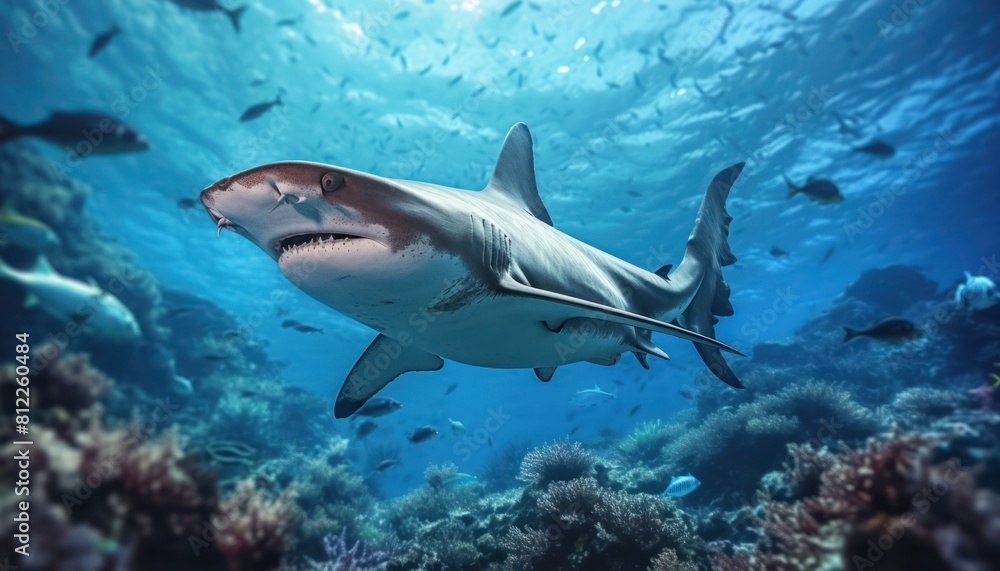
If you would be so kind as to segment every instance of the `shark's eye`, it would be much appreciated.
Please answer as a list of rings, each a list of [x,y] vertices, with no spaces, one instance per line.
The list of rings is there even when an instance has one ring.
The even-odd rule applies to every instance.
[[[344,186],[344,177],[337,173],[331,172],[324,175],[321,180],[322,192],[327,193],[332,192]]]

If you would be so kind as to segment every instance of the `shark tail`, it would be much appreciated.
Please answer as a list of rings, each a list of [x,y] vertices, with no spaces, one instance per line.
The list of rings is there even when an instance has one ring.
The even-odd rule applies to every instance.
[[[731,316],[735,312],[729,300],[731,288],[724,280],[721,269],[738,261],[728,243],[729,229],[732,218],[726,211],[726,200],[732,187],[745,165],[742,161],[719,172],[713,179],[706,191],[681,264],[673,275],[676,281],[693,284],[693,293],[687,306],[677,318],[679,325],[709,338],[715,339],[714,325],[718,322],[717,316]],[[745,387],[729,367],[718,348],[695,342],[696,351],[714,375],[732,387],[739,388]]]
[[[241,32],[240,19],[248,7],[244,6],[241,6],[230,10],[225,10],[225,13],[229,18],[235,31],[238,33]]]

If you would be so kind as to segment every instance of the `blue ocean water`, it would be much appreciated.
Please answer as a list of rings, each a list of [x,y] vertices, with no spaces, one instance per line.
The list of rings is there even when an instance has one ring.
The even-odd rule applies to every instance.
[[[117,117],[149,138],[150,150],[141,153],[90,157],[76,164],[58,147],[37,142],[37,150],[93,189],[85,208],[104,234],[135,252],[138,263],[166,287],[209,299],[265,340],[267,356],[285,364],[284,381],[331,397],[375,333],[301,293],[251,242],[217,230],[202,209],[184,210],[176,205],[220,178],[259,164],[290,159],[324,162],[382,175],[475,190],[486,185],[508,128],[521,121],[532,129],[539,192],[559,230],[649,270],[680,261],[704,188],[718,170],[739,161],[749,162],[729,201],[736,264],[724,270],[736,314],[717,325],[717,339],[750,352],[756,343],[792,337],[866,270],[893,264],[916,266],[947,288],[968,272],[985,274],[1000,254],[996,159],[1000,154],[1000,11],[994,1],[886,0],[711,1],[549,0],[518,2],[415,0],[249,2],[237,33],[224,13],[192,11],[166,1],[8,0],[0,12],[7,45],[0,46],[0,115],[20,123],[37,123],[56,110],[94,110]],[[506,444],[526,440],[536,445],[568,436],[585,442],[626,435],[641,421],[670,416],[693,405],[679,390],[693,391],[703,364],[689,342],[656,336],[672,361],[654,360],[648,372],[630,357],[613,367],[578,364],[563,367],[544,385],[528,370],[489,370],[448,362],[440,372],[408,374],[383,391],[405,405],[367,444],[399,446],[402,462],[377,484],[389,498],[418,488],[428,463],[456,463],[463,472],[476,473]],[[830,206],[787,194],[784,174],[798,184],[815,175],[835,180],[845,199]],[[579,409],[568,402],[577,391],[596,385],[617,395],[597,408]],[[442,435],[423,445],[408,444],[404,432],[425,424],[437,426]],[[252,122],[238,121],[245,109],[280,95],[283,103]],[[95,59],[86,55],[92,40],[115,24],[122,30]],[[851,149],[879,138],[897,150],[885,159]],[[324,329],[323,335],[306,335],[280,326],[287,317]],[[463,421],[473,444],[451,436],[447,418]]]

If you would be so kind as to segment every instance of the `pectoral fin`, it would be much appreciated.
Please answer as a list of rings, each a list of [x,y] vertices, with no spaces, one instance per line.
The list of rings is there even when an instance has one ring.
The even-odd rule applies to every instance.
[[[437,371],[445,364],[440,357],[412,347],[405,347],[399,342],[380,333],[360,357],[348,375],[339,393],[334,408],[335,418],[346,418],[356,411],[390,382],[403,373],[413,371]]]
[[[622,324],[663,333],[743,356],[741,352],[716,340],[672,324],[623,310],[590,301],[521,284],[508,276],[501,278],[499,286],[501,293],[551,303],[557,310],[551,313],[553,317],[566,319],[584,317]]]

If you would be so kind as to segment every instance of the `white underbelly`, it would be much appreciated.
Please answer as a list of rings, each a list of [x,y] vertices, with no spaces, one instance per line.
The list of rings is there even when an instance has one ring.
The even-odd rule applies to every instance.
[[[381,332],[397,339],[404,336],[412,341],[413,346],[444,358],[476,366],[496,368],[525,368],[556,367],[579,361],[590,361],[605,364],[613,364],[624,350],[623,338],[629,334],[629,327],[597,321],[575,319],[569,322],[558,332],[553,332],[542,318],[519,298],[507,296],[480,299],[477,303],[453,311],[432,313],[414,313],[417,317],[403,323],[395,320]],[[547,322],[553,326],[564,325],[564,319]]]

